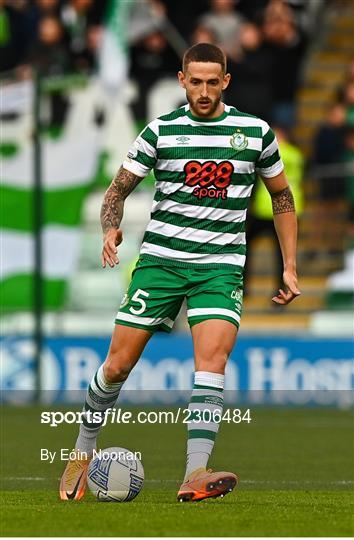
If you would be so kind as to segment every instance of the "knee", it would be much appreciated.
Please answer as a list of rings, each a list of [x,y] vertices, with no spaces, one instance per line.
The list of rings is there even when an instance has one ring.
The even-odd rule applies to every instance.
[[[216,373],[224,374],[228,358],[228,354],[224,351],[211,351],[206,354],[201,354],[196,357],[196,369],[199,371],[208,371]]]
[[[125,362],[121,355],[119,356],[112,355],[107,358],[103,366],[104,372],[105,377],[107,381],[113,383],[118,382],[122,382],[126,380],[132,368],[128,362]]]

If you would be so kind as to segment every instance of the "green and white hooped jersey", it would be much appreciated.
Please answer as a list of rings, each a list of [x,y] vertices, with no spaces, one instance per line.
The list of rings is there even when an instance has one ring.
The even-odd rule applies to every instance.
[[[124,168],[144,178],[153,168],[156,180],[156,191],[152,207],[151,218],[146,230],[140,252],[142,258],[184,267],[193,266],[212,268],[228,265],[241,272],[245,262],[246,248],[245,225],[247,208],[257,173],[267,178],[274,177],[283,170],[283,164],[279,155],[278,146],[274,133],[265,121],[226,105],[222,115],[214,119],[203,119],[194,117],[186,105],[149,123],[136,139],[123,164]]]

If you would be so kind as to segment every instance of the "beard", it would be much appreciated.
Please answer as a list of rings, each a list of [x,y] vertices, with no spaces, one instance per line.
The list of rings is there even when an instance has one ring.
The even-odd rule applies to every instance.
[[[209,98],[200,98],[197,100],[193,100],[190,95],[186,91],[186,97],[192,111],[195,115],[201,117],[205,116],[206,117],[210,116],[214,114],[221,100],[221,95],[213,101]],[[209,107],[205,106],[205,107],[201,106],[204,102]]]

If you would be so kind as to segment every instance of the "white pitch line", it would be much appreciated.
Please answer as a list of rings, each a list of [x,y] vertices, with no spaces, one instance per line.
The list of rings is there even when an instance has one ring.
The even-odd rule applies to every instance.
[[[239,484],[263,485],[294,485],[298,486],[305,485],[354,485],[354,480],[341,480],[329,481],[329,482],[325,480],[321,481],[316,481],[306,480],[302,481],[298,480],[263,480],[245,479],[241,479]],[[1,481],[43,481],[52,480],[59,481],[61,478],[39,477],[4,477]],[[182,479],[168,479],[164,480],[160,479],[146,479],[145,483],[159,484],[168,483],[178,483]]]
[[[5,477],[0,480],[5,481],[17,481],[15,480],[22,481],[44,481],[50,479],[47,477]],[[52,480],[56,480],[58,479],[53,479],[52,477]]]
[[[292,480],[250,480],[244,479],[246,480],[240,480],[240,483],[253,484],[260,484],[273,485],[277,484],[286,485],[324,485],[322,484],[329,485],[347,485],[354,484],[354,480],[347,480],[329,481],[329,482],[325,480],[321,481],[316,481],[306,480],[302,481]]]
[[[321,481],[316,481],[306,480],[302,481],[290,480],[259,480],[243,479],[239,479],[239,484],[264,485],[294,485],[298,486],[305,485],[354,485],[354,480],[347,480],[329,481],[329,482],[325,480]],[[176,480],[167,479],[165,480],[151,479],[147,479],[144,483],[176,483],[180,482],[180,479]]]

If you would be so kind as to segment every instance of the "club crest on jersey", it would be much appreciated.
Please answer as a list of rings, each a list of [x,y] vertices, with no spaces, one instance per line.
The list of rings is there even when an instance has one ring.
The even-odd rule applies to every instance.
[[[224,161],[217,163],[213,161],[206,161],[202,163],[193,160],[186,163],[184,169],[185,175],[185,184],[190,187],[194,187],[193,194],[195,196],[199,199],[206,198],[219,199],[227,199],[227,189],[230,185],[234,168],[232,164],[228,161]]]
[[[231,136],[230,141],[230,145],[232,146],[235,151],[239,152],[247,148],[248,144],[248,138],[239,130],[238,130]]]

